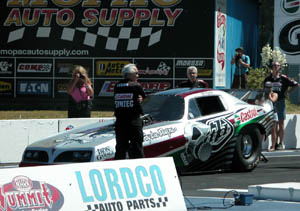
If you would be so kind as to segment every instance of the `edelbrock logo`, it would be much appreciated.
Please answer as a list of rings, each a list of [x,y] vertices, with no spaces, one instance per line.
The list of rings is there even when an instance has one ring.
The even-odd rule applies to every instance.
[[[300,7],[300,1],[298,0],[282,0],[281,3],[281,8],[284,13],[288,15],[293,15],[298,12],[298,11]]]
[[[60,210],[64,203],[64,197],[62,193],[55,187],[51,185],[44,182],[37,181],[33,181],[26,176],[20,175],[13,178],[11,182],[0,186],[0,211],[30,211],[47,210],[49,211]]]

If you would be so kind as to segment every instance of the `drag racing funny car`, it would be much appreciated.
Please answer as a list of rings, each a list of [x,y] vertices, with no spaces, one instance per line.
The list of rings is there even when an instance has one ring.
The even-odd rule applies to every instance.
[[[172,156],[176,166],[181,172],[196,172],[201,171],[224,170],[251,171],[258,165],[261,152],[261,142],[270,134],[274,121],[274,115],[272,103],[266,99],[260,105],[249,104],[227,92],[220,90],[193,88],[181,88],[168,90],[151,94],[144,100],[143,105],[145,116],[145,124],[143,128],[144,136],[144,152],[146,157]],[[114,119],[103,122],[100,122],[64,131],[31,144],[25,149],[20,166],[29,166],[40,165],[113,160],[115,152],[115,146]]]

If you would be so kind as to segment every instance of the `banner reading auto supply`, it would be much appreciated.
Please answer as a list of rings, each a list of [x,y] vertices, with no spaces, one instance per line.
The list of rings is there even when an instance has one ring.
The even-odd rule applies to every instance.
[[[125,57],[213,57],[214,15],[214,1],[167,0],[141,0],[137,1],[119,0],[104,1],[92,0],[16,0],[1,0],[0,5],[1,43],[0,57],[6,56],[15,57]]]

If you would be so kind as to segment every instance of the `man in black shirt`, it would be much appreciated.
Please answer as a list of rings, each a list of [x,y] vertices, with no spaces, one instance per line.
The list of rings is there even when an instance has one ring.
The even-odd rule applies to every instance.
[[[289,93],[296,89],[299,86],[297,82],[280,73],[280,65],[276,60],[272,65],[272,74],[270,75],[266,78],[265,79],[263,83],[264,85],[268,82],[272,83],[272,91],[278,94],[278,99],[274,103],[274,107],[276,108],[278,119],[276,122],[272,131],[272,145],[269,151],[273,151],[276,149],[283,149],[283,141],[285,130],[284,125],[284,121],[286,118],[286,105],[285,100],[287,92]],[[279,144],[277,142],[279,136],[280,141]],[[291,88],[289,90],[289,87],[293,87]]]
[[[122,159],[126,159],[126,154],[127,152],[130,158],[144,158],[143,145],[143,132],[142,128],[143,124],[141,117],[143,115],[143,111],[141,105],[142,100],[146,97],[142,87],[137,81],[138,77],[138,71],[137,67],[133,64],[128,64],[123,67],[122,71],[123,79],[117,83],[114,89],[114,94],[115,110],[114,114],[116,118],[115,126],[116,140],[116,149],[115,160]]]
[[[208,83],[203,80],[201,80],[197,78],[198,74],[198,71],[196,67],[195,66],[191,66],[187,68],[187,74],[188,80],[185,81],[179,84],[179,87],[182,88],[208,88]]]

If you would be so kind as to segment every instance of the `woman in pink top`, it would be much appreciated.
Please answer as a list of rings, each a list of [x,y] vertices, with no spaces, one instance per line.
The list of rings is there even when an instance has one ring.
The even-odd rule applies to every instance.
[[[68,117],[71,118],[90,117],[91,115],[91,107],[92,109],[91,97],[93,96],[94,92],[93,87],[92,89],[92,84],[88,76],[87,72],[85,68],[81,66],[75,66],[74,70],[73,71],[72,78],[68,85],[67,90],[67,91],[70,96],[69,95]]]

